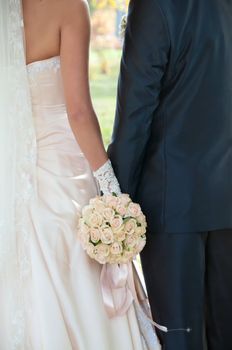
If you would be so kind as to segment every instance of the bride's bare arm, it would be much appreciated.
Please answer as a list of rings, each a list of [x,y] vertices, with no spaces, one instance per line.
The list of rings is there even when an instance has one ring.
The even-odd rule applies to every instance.
[[[87,2],[83,0],[64,0],[65,5],[62,13],[61,36],[61,65],[69,122],[75,137],[90,165],[93,170],[100,168],[106,162],[108,158],[103,144],[102,137],[98,121],[92,105],[90,93],[88,69],[89,61],[90,24],[89,11]]]

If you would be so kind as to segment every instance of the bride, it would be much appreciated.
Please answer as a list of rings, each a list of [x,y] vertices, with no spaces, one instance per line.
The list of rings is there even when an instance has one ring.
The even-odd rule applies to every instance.
[[[0,350],[143,350],[148,348],[141,334],[138,321],[133,304],[125,316],[109,319],[104,308],[100,286],[100,266],[88,258],[78,242],[76,235],[77,220],[82,207],[88,203],[89,199],[97,194],[99,186],[103,193],[121,192],[104,148],[99,126],[91,102],[88,77],[88,56],[90,33],[88,6],[84,0],[23,0],[0,0],[0,157],[1,161],[0,174],[0,292]],[[158,344],[154,341],[152,349],[158,349]]]

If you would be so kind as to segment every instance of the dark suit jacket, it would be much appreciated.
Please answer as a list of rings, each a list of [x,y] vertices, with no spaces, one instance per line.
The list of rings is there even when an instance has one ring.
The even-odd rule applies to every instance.
[[[109,148],[109,154],[123,191],[131,194],[134,199],[140,202],[147,217],[150,230],[160,232],[205,231],[232,227],[232,0],[131,0],[119,80],[117,110],[112,143]]]

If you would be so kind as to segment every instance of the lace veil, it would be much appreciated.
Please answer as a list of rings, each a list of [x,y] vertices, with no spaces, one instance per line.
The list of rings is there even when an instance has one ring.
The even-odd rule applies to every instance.
[[[1,314],[0,341],[2,349],[19,350],[30,348],[27,342],[25,331],[26,313],[30,311],[29,305],[31,301],[25,298],[23,291],[30,287],[30,258],[28,249],[30,230],[30,217],[29,204],[36,197],[35,175],[36,155],[35,132],[33,122],[25,58],[23,20],[21,0],[0,0],[0,309]]]

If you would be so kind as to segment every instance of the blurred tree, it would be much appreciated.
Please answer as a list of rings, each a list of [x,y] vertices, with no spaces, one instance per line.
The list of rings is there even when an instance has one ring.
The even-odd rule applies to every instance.
[[[115,34],[118,38],[120,35],[120,31],[119,29],[122,18],[125,14],[127,10],[128,6],[130,0],[88,0],[90,5],[91,13],[95,12],[93,11],[95,10],[99,10],[109,8],[114,9],[116,12],[115,33]]]
[[[91,0],[87,0],[89,5],[91,14],[96,10],[96,6],[95,2],[94,2]]]
[[[91,7],[97,9],[102,9],[108,7],[114,8],[114,9],[122,11],[126,11],[126,10],[128,6],[129,0],[89,0],[90,6]]]

